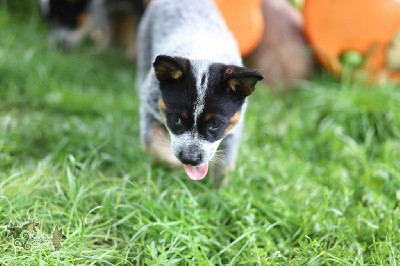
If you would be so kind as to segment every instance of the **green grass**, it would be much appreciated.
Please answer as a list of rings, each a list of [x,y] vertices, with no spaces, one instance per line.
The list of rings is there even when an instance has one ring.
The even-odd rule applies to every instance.
[[[313,81],[301,83],[297,92],[279,96],[270,94],[264,87],[259,87],[251,99],[237,167],[231,174],[232,182],[218,191],[213,189],[211,180],[196,182],[189,180],[181,169],[175,170],[154,163],[141,148],[138,136],[138,101],[134,86],[135,65],[124,61],[122,52],[117,49],[97,54],[85,46],[67,55],[48,46],[45,27],[34,17],[23,20],[16,19],[4,12],[0,12],[0,265],[116,265],[305,265],[396,265],[400,259],[400,87],[392,84],[365,89],[363,85],[346,80],[336,81],[321,73]],[[67,238],[59,252],[48,245],[38,245],[26,250],[14,246],[14,240],[6,236],[8,222],[24,223],[30,219],[40,222],[39,235],[49,236],[56,225],[62,227]]]

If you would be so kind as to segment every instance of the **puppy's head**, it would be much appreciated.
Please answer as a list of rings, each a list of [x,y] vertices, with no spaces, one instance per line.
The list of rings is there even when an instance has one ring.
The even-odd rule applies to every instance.
[[[184,165],[185,170],[189,177],[196,180],[202,179],[207,174],[209,162],[213,157],[221,141],[235,126],[240,120],[242,106],[246,98],[254,91],[256,83],[263,78],[259,72],[242,67],[211,62],[203,60],[191,60],[184,58],[158,55],[153,64],[156,76],[159,81],[162,97],[159,101],[159,108],[164,116],[167,128],[170,134],[172,150],[175,155]]]

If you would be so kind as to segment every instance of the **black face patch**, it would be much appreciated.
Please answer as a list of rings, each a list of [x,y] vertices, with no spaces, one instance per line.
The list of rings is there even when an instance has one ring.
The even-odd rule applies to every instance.
[[[167,126],[172,133],[176,135],[182,134],[193,129],[194,121],[193,115],[194,109],[194,104],[197,98],[196,80],[191,69],[190,61],[186,59],[181,58],[161,57],[157,57],[154,65],[160,83],[160,87],[163,101],[165,105],[165,114]],[[180,73],[178,78],[173,78],[178,76],[174,73]]]
[[[227,66],[223,64],[215,63],[210,65],[209,72],[208,87],[205,95],[204,104],[204,109],[202,114],[198,119],[198,132],[203,138],[211,142],[216,141],[224,137],[225,130],[229,127],[231,117],[240,111],[246,97],[240,93],[236,93],[228,89],[228,85],[226,80],[224,80],[224,71],[226,70]]]
[[[188,132],[197,132],[201,138],[210,142],[214,142],[226,136],[227,132],[240,120],[235,118],[234,124],[231,119],[239,114],[245,99],[254,89],[255,83],[262,78],[261,74],[255,71],[247,69],[243,67],[229,66],[218,63],[214,63],[209,66],[208,75],[201,73],[201,77],[195,77],[193,67],[190,61],[186,59],[178,58],[178,61],[169,61],[168,57],[162,57],[169,62],[160,62],[159,58],[157,67],[156,65],[157,76],[160,82],[160,87],[163,101],[165,102],[166,110],[165,110],[167,126],[173,134],[178,135]],[[196,86],[196,78],[201,78],[200,82],[202,89],[207,83],[204,94],[204,99],[198,99],[198,94]],[[195,122],[194,113],[198,104],[203,104],[203,109]],[[177,78],[173,78],[175,71],[182,71],[182,75]]]

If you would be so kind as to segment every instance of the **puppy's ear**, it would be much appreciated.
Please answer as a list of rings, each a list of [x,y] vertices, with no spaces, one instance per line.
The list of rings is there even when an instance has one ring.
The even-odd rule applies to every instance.
[[[264,78],[262,74],[255,70],[250,69],[243,67],[231,66],[227,66],[224,70],[223,76],[223,80],[228,91],[237,94],[239,94],[245,97],[249,96],[255,89],[256,83]]]
[[[165,55],[158,55],[154,61],[153,66],[155,70],[155,74],[157,78],[160,82],[171,82],[180,80],[186,73],[188,66],[188,59],[177,57],[173,57]]]

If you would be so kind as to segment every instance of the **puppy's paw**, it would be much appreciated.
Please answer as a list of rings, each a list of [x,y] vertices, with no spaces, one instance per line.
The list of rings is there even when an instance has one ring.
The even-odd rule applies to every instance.
[[[170,167],[175,168],[181,166],[182,164],[175,156],[172,151],[170,142],[168,138],[167,133],[163,126],[156,122],[154,122],[150,127],[149,133],[143,142],[146,150],[149,154],[153,156],[156,161],[161,163],[168,164]]]
[[[215,189],[219,189],[221,187],[230,183],[231,179],[232,178],[228,175],[230,169],[231,168],[219,165],[217,166],[213,166],[213,171],[211,172],[212,176],[211,176],[213,180],[214,186]]]

